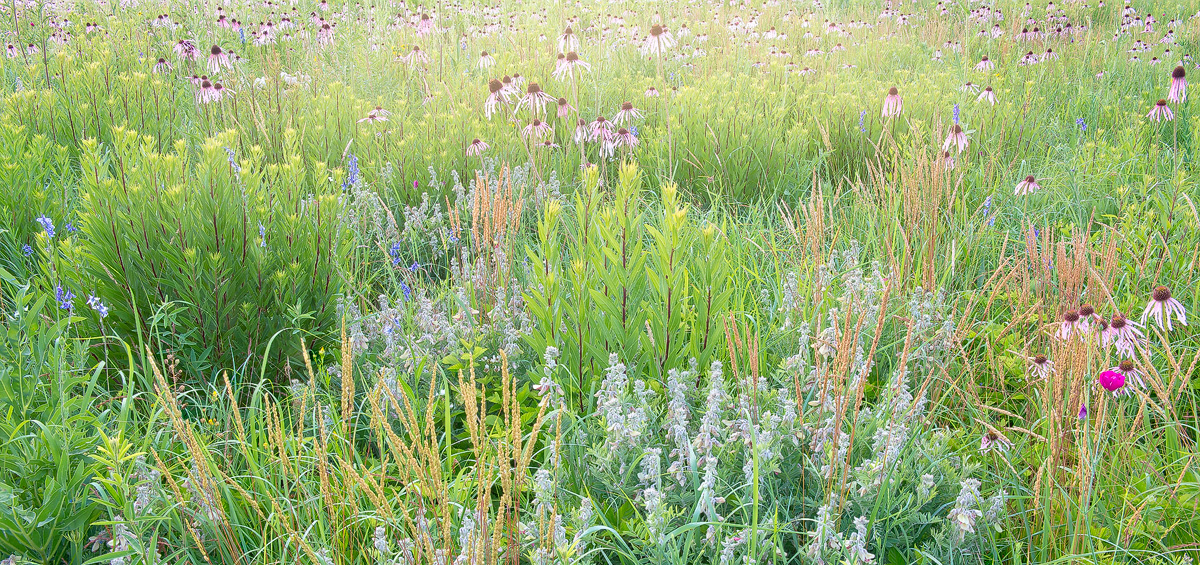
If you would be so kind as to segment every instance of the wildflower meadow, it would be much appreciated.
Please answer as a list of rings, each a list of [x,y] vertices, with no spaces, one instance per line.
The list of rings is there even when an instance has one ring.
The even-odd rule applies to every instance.
[[[0,565],[325,565],[1192,564],[1200,555],[1200,172],[1192,133],[1200,72],[1200,3],[1195,0],[528,0],[0,0]]]

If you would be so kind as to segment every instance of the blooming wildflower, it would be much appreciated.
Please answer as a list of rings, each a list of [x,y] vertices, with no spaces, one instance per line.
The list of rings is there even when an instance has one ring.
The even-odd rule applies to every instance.
[[[953,146],[957,148],[957,153],[962,153],[968,147],[969,142],[966,134],[960,125],[956,124],[951,127],[951,130],[942,146],[942,150],[946,151]]]
[[[35,219],[39,223],[46,233],[48,238],[55,238],[55,227],[53,221],[49,218],[43,215],[42,215]]]
[[[533,116],[540,115],[548,104],[557,102],[555,98],[542,90],[538,83],[534,82],[529,84],[526,89],[526,93],[517,103],[514,112],[519,111],[524,107],[528,107]]]
[[[504,84],[501,80],[491,79],[489,82],[489,94],[484,103],[485,114],[488,119],[503,105],[510,102],[510,91],[505,88]]]
[[[1007,451],[1013,443],[996,430],[990,430],[981,437],[980,446],[981,452],[986,453],[994,450],[1001,451]]]
[[[64,289],[61,285],[57,285],[55,291],[55,298],[60,308],[69,311],[73,310],[73,300],[76,296],[68,289]]]
[[[1059,340],[1065,340],[1074,335],[1082,335],[1083,330],[1080,326],[1081,317],[1080,313],[1074,310],[1069,310],[1063,314],[1063,319],[1056,334]]]
[[[164,58],[159,57],[152,69],[152,72],[159,74],[165,73],[170,71],[172,67],[171,63]]]
[[[960,107],[956,102],[953,107],[952,116],[952,120],[954,124],[960,124]]]
[[[865,122],[865,117],[868,112],[864,110],[860,112],[859,125],[860,132],[866,133]]]
[[[637,136],[625,128],[619,128],[611,143],[616,147],[625,147],[632,148],[637,146],[639,142]]]
[[[576,127],[574,133],[573,138],[576,143],[582,144],[589,140],[591,136],[591,128],[587,121],[581,118],[578,118]]]
[[[1118,372],[1122,375],[1126,383],[1134,386],[1140,389],[1146,388],[1146,384],[1141,371],[1137,369],[1133,361],[1127,359],[1123,359],[1115,366],[1109,368],[1106,370]]]
[[[893,86],[888,91],[883,103],[881,117],[888,118],[896,117],[900,115],[902,111],[903,101],[901,97],[898,93],[898,89]]]
[[[416,33],[419,37],[423,37],[431,33],[436,29],[432,17],[428,14],[422,14],[416,26]]]
[[[490,147],[487,143],[477,138],[476,138],[466,147],[466,156],[479,156]]]
[[[550,125],[535,118],[531,123],[521,130],[521,136],[523,139],[527,139],[532,136],[536,138],[540,138],[550,134],[553,130]]]
[[[994,69],[994,63],[989,60],[988,56],[984,55],[979,63],[976,64],[974,68],[977,71],[988,71]]]
[[[613,134],[613,124],[603,116],[599,116],[590,124],[591,138],[594,141],[598,140],[603,141],[607,141]]]
[[[392,265],[395,266],[400,263],[400,251],[401,247],[399,242],[394,242],[389,250],[389,255],[392,259]]]
[[[28,257],[33,255],[34,251],[31,246],[27,244],[22,244],[21,250],[24,256]]]
[[[989,102],[993,107],[996,103],[997,99],[991,86],[986,86],[977,98],[977,102],[985,101]]]
[[[580,48],[580,43],[578,37],[570,26],[565,28],[563,33],[559,36],[558,41],[559,51],[565,52],[570,51],[578,51]]]
[[[949,151],[942,151],[942,158],[945,170],[949,171],[954,169],[956,165],[955,158]]]
[[[1048,359],[1045,355],[1037,355],[1028,359],[1031,363],[1030,370],[1035,380],[1042,380],[1051,374],[1054,369],[1054,363]]]
[[[650,33],[642,43],[641,50],[643,54],[656,55],[665,55],[666,51],[675,45],[675,41],[670,32],[661,25],[656,24],[651,26]]]
[[[1185,68],[1181,65],[1176,67],[1172,72],[1172,78],[1167,99],[1171,102],[1176,103],[1186,101],[1186,90],[1187,84]]]
[[[317,33],[317,43],[321,46],[328,46],[333,44],[333,28],[327,23],[322,24]]]
[[[485,70],[490,68],[494,66],[496,62],[495,58],[487,51],[482,51],[479,59],[477,63],[477,68],[481,70]]]
[[[961,489],[954,507],[949,511],[947,518],[953,527],[955,541],[962,541],[966,533],[975,533],[976,520],[982,516],[982,511],[976,508],[979,502],[979,494],[978,490],[981,484],[977,479],[969,478],[961,481]]]
[[[1087,418],[1088,410],[1087,412],[1087,407],[1086,403],[1081,403],[1080,408],[1078,414],[1078,419],[1082,420]]]
[[[392,113],[382,108],[382,107],[378,106],[371,110],[365,118],[359,119],[357,123],[371,122],[371,123],[388,121],[387,115],[388,117]]]
[[[613,122],[619,125],[635,119],[642,119],[644,116],[642,112],[634,107],[631,102],[623,102],[621,109],[613,118]]]
[[[400,284],[403,295],[406,302],[412,300],[412,292],[411,288],[407,285],[405,281],[401,280]]]
[[[1034,193],[1042,187],[1036,182],[1034,175],[1029,175],[1015,185],[1014,194],[1019,195],[1026,195]]]
[[[959,87],[959,92],[967,92],[974,93],[979,92],[979,86],[973,83],[968,81]]]
[[[98,313],[99,317],[102,319],[108,315],[109,310],[107,306],[102,302],[100,298],[94,295],[89,295],[86,304]]]
[[[645,92],[645,96],[651,98],[659,97],[660,95],[659,91],[653,86],[650,86]]]
[[[559,118],[564,118],[568,116],[575,108],[569,104],[565,98],[559,98],[557,104],[557,109],[556,116]]]
[[[1086,132],[1087,128],[1087,124],[1083,118],[1078,118],[1076,121],[1077,126],[1079,127],[1082,132]]]
[[[232,68],[232,64],[229,57],[228,53],[224,52],[220,47],[214,44],[210,49],[210,54],[207,61],[207,67],[210,74],[215,74],[223,68]]]
[[[577,52],[571,51],[565,54],[556,65],[555,70],[551,73],[554,78],[561,79],[564,75],[572,79],[575,75],[576,70],[583,71],[591,69],[591,65],[581,59]]]
[[[1114,314],[1106,329],[1102,333],[1103,340],[1106,345],[1115,345],[1117,352],[1131,356],[1135,355],[1136,346],[1144,337],[1136,324],[1119,314]]]
[[[1166,287],[1161,285],[1154,288],[1151,299],[1141,317],[1141,324],[1145,325],[1148,319],[1152,318],[1159,327],[1168,331],[1173,330],[1172,321],[1173,317],[1177,319],[1180,325],[1187,326],[1186,313],[1183,304],[1176,299],[1172,297],[1170,290]]]
[[[414,68],[419,65],[428,65],[430,62],[430,57],[417,46],[414,45],[409,53],[397,57],[398,60]]]
[[[1155,122],[1164,121],[1173,121],[1174,116],[1164,99],[1160,99],[1146,116]]]
[[[173,50],[177,57],[184,60],[195,60],[199,58],[200,51],[192,41],[182,39],[177,41],[176,45],[174,46]]]
[[[1105,370],[1097,378],[1098,383],[1106,390],[1116,396],[1120,396],[1129,391],[1124,390],[1125,384],[1125,376],[1119,372],[1110,370]]]

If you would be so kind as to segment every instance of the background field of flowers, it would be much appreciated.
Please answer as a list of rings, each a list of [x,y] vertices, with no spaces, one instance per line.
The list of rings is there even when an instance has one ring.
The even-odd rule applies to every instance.
[[[1200,555],[1199,339],[1188,318],[1200,308],[1200,200],[1187,80],[1198,35],[1197,2],[835,1],[529,3],[376,1],[14,2],[0,4],[0,313],[0,558],[4,564],[327,564],[1190,563]]]

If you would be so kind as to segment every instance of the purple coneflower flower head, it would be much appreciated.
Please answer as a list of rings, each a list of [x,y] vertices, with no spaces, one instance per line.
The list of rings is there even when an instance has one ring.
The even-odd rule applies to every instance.
[[[398,57],[398,60],[414,68],[419,65],[427,65],[430,63],[430,59],[427,53],[422,50],[417,46],[414,45],[409,53]]]
[[[1114,371],[1122,375],[1126,383],[1140,389],[1146,389],[1146,383],[1140,370],[1137,369],[1133,361],[1126,359],[1122,359],[1117,365],[1108,369],[1108,371]]]
[[[573,106],[570,105],[566,99],[560,97],[557,102],[557,110],[556,114],[558,118],[564,118],[568,116],[571,112],[575,110]]]
[[[649,34],[642,43],[641,50],[643,54],[654,55],[665,55],[666,51],[673,47],[675,43],[674,39],[668,30],[661,25],[656,24],[651,27]]]
[[[660,96],[660,92],[653,86],[650,86],[645,92],[645,96],[649,98],[655,98]]]
[[[434,22],[431,16],[427,14],[422,14],[416,26],[416,33],[418,36],[423,37],[431,33],[435,30]]]
[[[317,35],[317,43],[321,46],[328,46],[333,44],[333,28],[327,23],[323,23],[319,29]]]
[[[613,134],[613,123],[603,116],[599,116],[589,125],[591,132],[591,141],[607,141]]]
[[[980,62],[975,65],[974,69],[977,71],[988,71],[994,68],[994,64],[985,54],[980,61]]]
[[[521,137],[527,139],[531,137],[538,138],[544,137],[553,131],[550,125],[535,118],[521,131]]]
[[[517,103],[513,111],[520,111],[523,107],[528,107],[532,115],[536,116],[542,114],[548,104],[557,102],[556,98],[543,91],[539,84],[535,82],[531,82],[526,89],[526,93]]]
[[[1115,396],[1120,396],[1124,393],[1125,381],[1125,376],[1117,371],[1107,370],[1100,373],[1096,381],[1107,391],[1111,393]]]
[[[565,28],[563,33],[559,36],[558,41],[559,50],[564,52],[571,51],[578,51],[580,48],[580,43],[577,35],[573,31],[572,27],[569,26]]]
[[[1082,333],[1086,331],[1081,325],[1081,323],[1086,323],[1079,312],[1074,310],[1069,310],[1063,314],[1062,321],[1056,333],[1056,337],[1061,340],[1066,340],[1074,336],[1078,336],[1082,337]]]
[[[900,115],[902,111],[903,100],[898,93],[898,89],[893,86],[888,91],[883,103],[881,117],[887,118],[896,117]]]
[[[1160,328],[1169,331],[1173,329],[1172,318],[1177,319],[1180,325],[1187,326],[1186,312],[1182,303],[1172,297],[1170,290],[1165,286],[1159,286],[1153,288],[1151,299],[1147,305],[1141,317],[1141,322],[1144,326],[1148,319],[1153,319]]]
[[[188,60],[196,60],[199,56],[199,50],[192,41],[180,39],[173,48],[174,53],[181,59]]]
[[[1034,175],[1029,175],[1024,179],[1015,185],[1014,194],[1019,195],[1026,195],[1034,193],[1042,187],[1036,182]]]
[[[484,105],[485,115],[489,119],[493,116],[500,107],[509,102],[509,92],[505,88],[504,84],[501,80],[495,79],[491,79],[488,86],[489,90],[489,94],[485,101]]]
[[[949,133],[942,147],[942,151],[948,151],[951,147],[955,147],[958,153],[962,153],[968,147],[969,143],[966,133],[959,124],[954,124],[951,128]]]
[[[560,79],[564,76],[573,79],[577,70],[581,72],[591,69],[591,65],[581,59],[578,53],[574,51],[569,51],[556,63],[556,67],[552,74],[556,78]]]
[[[639,142],[638,137],[629,130],[622,127],[617,130],[612,142],[615,146],[632,148],[637,146]]]
[[[949,151],[942,151],[942,158],[944,166],[946,171],[954,170],[956,165],[955,158]]]
[[[978,85],[968,81],[959,87],[959,92],[968,92],[975,93],[979,92],[979,87]]]
[[[985,101],[989,103],[994,106],[997,101],[997,99],[993,90],[991,86],[986,86],[977,98],[977,102]]]
[[[1144,337],[1137,325],[1120,314],[1114,314],[1111,320],[1103,331],[1102,336],[1105,345],[1114,345],[1118,353],[1130,356],[1136,356],[1136,347]]]
[[[1038,355],[1028,358],[1030,363],[1030,371],[1034,381],[1042,380],[1054,372],[1054,363],[1048,359],[1045,355]]]
[[[590,140],[591,136],[591,128],[587,121],[581,118],[578,118],[573,138],[576,143],[582,144]]]
[[[490,147],[487,143],[477,138],[476,138],[466,147],[466,156],[479,156]]]
[[[1005,437],[999,432],[995,430],[990,430],[981,437],[980,446],[981,452],[986,453],[994,450],[1003,452],[1008,450],[1012,446],[1012,442]]]
[[[1171,121],[1174,117],[1172,112],[1168,106],[1166,100],[1160,99],[1146,116],[1155,122],[1164,121]]]
[[[490,68],[494,66],[496,62],[495,58],[487,51],[482,51],[477,63],[477,68],[481,70],[485,70]]]
[[[1172,78],[1168,95],[1167,100],[1174,103],[1182,102],[1186,100],[1186,90],[1187,84],[1185,68],[1181,65],[1175,67],[1171,74]]]
[[[152,70],[155,74],[160,74],[168,72],[172,69],[171,63],[164,58],[159,57],[157,61]]]
[[[623,103],[621,109],[614,117],[613,122],[617,124],[623,124],[634,120],[643,118],[644,116],[642,112],[634,107],[632,103],[627,101]]]
[[[392,113],[382,108],[382,107],[378,106],[370,111],[367,116],[361,119],[357,120],[357,123],[371,122],[371,123],[388,121],[387,115],[388,117]]]
[[[218,46],[214,44],[210,49],[210,54],[207,61],[207,68],[210,74],[214,74],[218,72],[223,68],[232,68],[232,64],[230,60],[229,55]]]

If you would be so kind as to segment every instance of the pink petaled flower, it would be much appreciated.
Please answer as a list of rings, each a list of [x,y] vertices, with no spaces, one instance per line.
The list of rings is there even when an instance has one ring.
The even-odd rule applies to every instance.
[[[467,156],[479,156],[490,147],[487,143],[477,138],[475,138],[467,147],[465,152]]]
[[[902,111],[903,101],[896,87],[891,87],[884,99],[881,116],[885,118],[890,118],[899,116]]]
[[[575,110],[573,106],[571,106],[565,98],[559,98],[557,104],[557,110],[556,114],[558,118],[564,118],[568,116],[570,112]]]
[[[980,448],[981,452],[986,453],[994,450],[1003,452],[1008,450],[1012,446],[1012,442],[1005,437],[999,432],[995,430],[990,430],[981,437]]]
[[[1161,120],[1169,121],[1173,120],[1173,114],[1165,100],[1160,99],[1146,116],[1156,122],[1163,121]]]
[[[1080,325],[1082,319],[1080,313],[1074,310],[1069,310],[1063,314],[1063,319],[1055,336],[1061,340],[1066,340],[1074,336],[1082,337],[1084,330]]]
[[[952,146],[957,148],[957,153],[962,153],[968,147],[969,143],[966,133],[960,125],[956,124],[951,127],[951,130],[942,147],[942,151],[948,151]]]
[[[1118,353],[1135,357],[1137,345],[1145,338],[1135,323],[1119,314],[1114,314],[1108,326],[1103,330],[1102,338],[1105,345],[1114,345]]]
[[[660,96],[660,92],[653,86],[650,86],[645,92],[645,96],[651,98],[655,98]]]
[[[1091,323],[1100,321],[1100,317],[1095,312],[1094,307],[1090,304],[1084,303],[1079,310],[1079,319],[1077,325],[1081,334],[1085,334],[1091,330]]]
[[[479,59],[477,65],[478,69],[483,70],[489,69],[495,65],[496,61],[494,57],[490,55],[488,51],[482,51]]]
[[[371,122],[371,123],[388,121],[387,116],[391,115],[391,112],[384,110],[382,107],[378,106],[376,108],[370,111],[366,117],[358,120],[357,123]]]
[[[1054,363],[1048,359],[1045,355],[1038,355],[1028,358],[1030,365],[1030,371],[1034,381],[1044,379],[1054,371]]]
[[[514,112],[519,111],[524,107],[528,107],[532,115],[536,116],[542,114],[548,104],[557,102],[556,98],[543,91],[539,84],[535,82],[529,84],[526,90],[526,94],[517,102]]]
[[[1187,84],[1185,68],[1181,65],[1176,67],[1172,72],[1172,78],[1167,99],[1171,102],[1176,103],[1186,101],[1186,90]]]
[[[575,129],[573,138],[576,143],[582,144],[590,140],[591,134],[591,128],[586,120],[579,118],[577,121],[577,125]]]
[[[333,44],[333,29],[328,23],[324,23],[320,28],[317,34],[317,43],[321,46],[329,46]]]
[[[617,124],[623,124],[638,119],[642,119],[644,116],[642,112],[634,107],[631,102],[626,102],[622,103],[622,108],[614,117],[613,122]]]
[[[233,68],[228,55],[220,47],[214,44],[210,50],[210,54],[207,61],[207,67],[210,74],[214,74],[218,72],[223,68]]]
[[[984,55],[981,60],[974,68],[977,71],[988,71],[994,68],[994,64],[989,60],[988,56]]]
[[[1111,367],[1106,371],[1115,371],[1121,375],[1125,383],[1137,388],[1142,389],[1146,389],[1146,383],[1141,372],[1136,367],[1132,360],[1127,359],[1123,359],[1115,367]]]
[[[564,76],[573,79],[577,70],[581,72],[591,69],[591,65],[580,58],[577,52],[573,51],[567,53],[556,63],[556,67],[552,74],[553,78],[560,79]]]
[[[180,39],[176,44],[173,50],[177,57],[186,60],[196,60],[199,56],[199,50],[192,41]]]
[[[1154,288],[1151,299],[1141,317],[1141,322],[1143,326],[1151,317],[1159,327],[1168,331],[1173,329],[1172,318],[1176,318],[1181,326],[1187,326],[1186,312],[1182,303],[1172,297],[1170,290],[1166,287],[1161,285]]]
[[[153,67],[153,73],[160,74],[168,72],[172,69],[171,63],[164,58],[159,58],[157,62]]]
[[[651,26],[650,33],[642,43],[641,50],[643,54],[652,55],[665,55],[666,51],[675,45],[674,37],[661,25],[656,24]]]
[[[521,137],[527,139],[531,137],[538,138],[544,137],[554,131],[550,125],[535,118],[531,123],[521,130]]]
[[[945,170],[949,171],[954,169],[956,165],[955,158],[949,151],[943,151],[942,157],[944,165]]]
[[[959,87],[959,92],[967,92],[976,93],[980,91],[979,86],[973,83],[968,81]]]
[[[627,129],[623,127],[617,130],[616,134],[613,138],[613,144],[619,147],[623,147],[632,148],[637,146],[639,142],[639,138]]]
[[[1034,175],[1029,175],[1024,179],[1015,185],[1014,195],[1026,195],[1031,194],[1041,188],[1039,184],[1036,181]]]
[[[489,120],[501,106],[510,102],[510,96],[509,92],[501,81],[496,79],[489,80],[489,94],[485,101],[484,107],[486,116]]]
[[[607,142],[613,134],[613,124],[603,116],[599,116],[590,124],[591,138],[592,141],[602,141]]]
[[[206,79],[204,79],[199,82],[196,92],[196,98],[197,102],[206,104],[212,101],[214,90],[212,82]]]
[[[1121,396],[1128,392],[1125,388],[1125,376],[1117,371],[1107,370],[1100,373],[1096,381],[1107,391],[1111,393],[1115,396]]]
[[[559,50],[563,52],[572,51],[578,51],[580,48],[580,43],[578,37],[573,32],[572,28],[569,26],[564,29],[563,34],[559,36],[558,41]]]
[[[430,62],[430,58],[427,53],[422,50],[417,46],[414,45],[409,53],[405,55],[398,56],[396,59],[414,68],[419,65],[428,65]]]
[[[986,86],[977,98],[977,102],[985,101],[989,103],[994,106],[997,101],[997,99],[991,86]]]
[[[561,147],[553,141],[548,139],[544,141],[537,144],[537,147],[544,149],[553,149]]]
[[[427,14],[422,14],[416,26],[416,33],[419,37],[423,37],[433,32],[435,29],[434,20]]]

